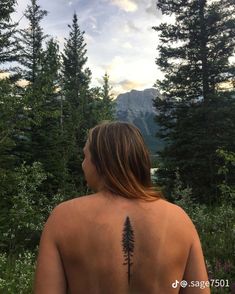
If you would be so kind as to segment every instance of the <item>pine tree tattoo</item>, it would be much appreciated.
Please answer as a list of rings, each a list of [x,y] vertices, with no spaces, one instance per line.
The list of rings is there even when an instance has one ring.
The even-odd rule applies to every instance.
[[[134,235],[133,228],[132,228],[129,216],[127,216],[126,220],[125,220],[123,232],[122,242],[124,257],[125,262],[122,264],[128,266],[128,272],[127,270],[128,278],[128,284],[130,285],[131,270],[131,266],[133,263],[131,261],[133,256],[134,248]]]

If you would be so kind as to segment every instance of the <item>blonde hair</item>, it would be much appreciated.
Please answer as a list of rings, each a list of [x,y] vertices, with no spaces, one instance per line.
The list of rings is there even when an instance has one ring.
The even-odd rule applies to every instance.
[[[91,159],[97,170],[97,171],[102,177],[105,186],[104,188],[113,194],[119,195],[129,199],[141,199],[145,201],[153,201],[162,197],[161,193],[154,190],[151,180],[150,173],[151,163],[149,153],[139,129],[130,123],[122,122],[104,122],[91,129],[88,136],[88,144],[91,155]]]

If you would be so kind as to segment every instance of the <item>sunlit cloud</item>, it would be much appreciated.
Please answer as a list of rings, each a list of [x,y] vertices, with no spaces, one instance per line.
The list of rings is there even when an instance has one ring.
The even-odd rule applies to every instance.
[[[23,80],[25,79],[21,79],[17,81],[16,84],[17,85],[21,87],[25,87],[25,86],[29,85],[29,81]],[[6,79],[10,77],[10,73],[8,72],[0,72],[0,80],[2,80]]]
[[[11,73],[5,72],[0,72],[0,80],[1,80],[9,78],[10,74]]]
[[[120,85],[122,89],[122,90],[126,91],[130,91],[132,89],[136,89],[143,88],[145,84],[141,82],[130,80],[125,80],[121,81],[118,85]]]
[[[122,77],[122,69],[124,69],[125,65],[124,59],[123,58],[119,56],[115,56],[112,60],[110,64],[107,66],[107,70],[114,80],[115,79],[120,78],[121,75]]]
[[[126,42],[122,44],[122,47],[126,49],[131,49],[134,47],[128,42]]]
[[[117,6],[121,9],[127,12],[133,12],[137,10],[138,9],[138,5],[134,2],[130,0],[111,0],[111,2],[112,4]]]
[[[18,81],[17,82],[16,84],[21,87],[22,87],[22,88],[27,86],[31,83],[30,82],[23,79],[22,79]]]
[[[71,24],[73,13],[77,11],[80,30],[85,31],[84,38],[85,39],[88,61],[85,67],[89,67],[92,73],[92,77],[91,86],[102,86],[102,78],[107,70],[110,77],[110,83],[113,87],[113,91],[117,94],[131,90],[131,86],[138,91],[152,86],[160,74],[155,63],[155,59],[157,55],[156,49],[158,44],[157,33],[150,28],[162,21],[152,13],[145,9],[155,9],[156,0],[69,0],[38,0],[42,9],[48,10],[48,15],[43,19],[42,26],[45,33],[55,37],[58,41],[60,45],[60,50],[63,51],[65,39],[69,37],[69,29],[67,25]],[[15,18],[18,20],[22,16],[22,12],[26,7],[26,3],[28,4],[30,0],[18,0],[18,13]],[[29,25],[24,16],[20,23],[22,29]],[[72,6],[68,6],[71,1]]]
[[[113,90],[117,93],[123,93],[132,89],[141,90],[146,89],[144,88],[152,87],[155,81],[156,77],[161,78],[161,73],[157,69],[154,63],[145,61],[147,60],[143,60],[145,59],[135,60],[135,58],[131,59],[128,57],[115,56],[110,63],[104,70],[107,71],[110,77],[110,81],[113,87]]]

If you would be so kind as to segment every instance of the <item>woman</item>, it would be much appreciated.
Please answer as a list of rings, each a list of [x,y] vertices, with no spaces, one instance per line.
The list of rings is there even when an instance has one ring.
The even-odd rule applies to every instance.
[[[199,238],[195,228],[187,214],[179,207],[168,202],[162,198],[160,194],[153,189],[150,177],[150,161],[148,152],[139,130],[131,124],[122,122],[112,122],[98,125],[90,131],[84,149],[84,159],[82,166],[88,186],[97,192],[85,197],[81,197],[62,203],[53,210],[44,228],[41,239],[37,264],[34,294],[63,294],[67,293],[78,294],[117,294],[134,293],[138,294],[205,293],[210,293],[209,287],[193,287],[190,283],[197,281],[206,284],[208,279]],[[184,284],[179,285],[181,280],[185,280]]]

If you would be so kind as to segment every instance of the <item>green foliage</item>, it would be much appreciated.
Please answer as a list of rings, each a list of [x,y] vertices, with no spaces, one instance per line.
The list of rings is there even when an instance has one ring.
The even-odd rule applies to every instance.
[[[20,167],[15,169],[13,181],[14,181],[14,189],[11,194],[4,195],[6,207],[1,207],[0,229],[2,233],[1,244],[2,249],[12,252],[18,252],[26,248],[32,248],[38,244],[43,225],[51,209],[50,203],[47,197],[40,192],[40,187],[42,183],[46,178],[46,175],[42,168],[41,164],[35,162],[31,167],[24,164]],[[1,203],[4,204],[3,200]]]
[[[103,78],[103,86],[101,92],[101,97],[102,101],[101,106],[102,119],[100,119],[100,121],[105,120],[113,120],[114,118],[114,107],[113,96],[111,92],[112,91],[112,87],[110,85],[109,80],[109,76],[106,72]]]
[[[17,99],[17,93],[16,88],[9,79],[2,79],[0,82],[0,90],[1,94],[0,99],[0,152],[1,156],[0,159],[0,163],[1,169],[8,169],[14,166],[15,157],[12,151],[14,149],[15,143],[14,137],[17,133],[17,129],[18,121],[17,122],[18,113],[22,107],[22,103],[21,103],[20,99]]]
[[[0,65],[5,62],[9,62],[17,60],[17,51],[19,48],[18,44],[15,37],[16,28],[16,24],[12,24],[10,15],[15,11],[14,7],[16,3],[16,0],[1,0],[0,5]]]
[[[21,46],[19,63],[22,67],[23,78],[29,82],[24,88],[16,87],[12,79],[0,81],[2,93],[0,104],[1,109],[0,120],[0,163],[4,163],[1,167],[1,176],[5,178],[12,174],[15,167],[23,162],[31,166],[35,161],[40,162],[47,176],[40,187],[40,191],[48,197],[58,194],[68,198],[79,193],[85,189],[81,164],[83,157],[82,149],[86,140],[87,131],[101,120],[110,118],[111,112],[111,104],[109,100],[109,87],[107,79],[106,87],[108,91],[105,99],[100,99],[103,92],[99,89],[99,98],[89,86],[91,73],[86,66],[87,59],[84,38],[84,32],[80,31],[76,14],[74,14],[69,36],[65,43],[64,53],[61,60],[58,43],[51,39],[45,43],[46,37],[41,26],[41,22],[48,13],[38,5],[37,0],[31,0],[25,12],[25,16],[28,21],[28,27],[20,31],[19,42]],[[9,15],[14,9],[7,5],[11,2],[5,2],[0,7],[9,12],[4,19],[9,21]],[[11,194],[10,186],[13,175],[9,181],[4,180],[5,187],[9,183],[7,190]]]
[[[107,73],[106,72],[103,78],[103,87],[101,88],[98,87],[90,89],[90,95],[92,99],[91,112],[94,119],[93,120],[92,125],[94,125],[103,121],[109,121],[114,120],[115,104],[113,100],[113,96],[111,92],[112,88],[109,83],[109,77]]]
[[[6,79],[0,79],[0,236],[0,293],[32,293],[32,277],[34,273],[35,249],[38,245],[43,226],[51,210],[59,203],[75,196],[84,195],[87,189],[84,182],[81,164],[83,157],[82,149],[85,143],[88,130],[101,120],[111,118],[112,108],[110,89],[107,74],[103,89],[90,88],[91,71],[86,67],[87,60],[83,32],[80,31],[76,14],[74,15],[69,37],[66,41],[62,60],[57,42],[51,38],[45,43],[47,37],[43,32],[41,22],[47,13],[37,4],[38,0],[31,0],[24,14],[28,22],[28,27],[20,31],[20,38],[15,42],[14,36],[16,28],[10,21],[10,15],[14,10],[15,0],[3,0],[0,4],[0,63],[12,61],[19,57],[19,62],[21,66],[21,77],[29,83],[24,88],[15,84],[17,77],[10,76]]]
[[[221,175],[216,174],[220,163],[216,151],[218,147],[235,152],[235,106],[234,91],[222,91],[219,86],[221,82],[233,81],[235,72],[235,65],[229,63],[229,58],[233,55],[235,47],[235,31],[234,4],[228,0],[221,3],[213,1],[200,1],[194,0],[186,1],[160,0],[157,5],[163,14],[175,16],[175,24],[163,23],[153,28],[160,33],[161,44],[158,49],[160,54],[156,62],[165,74],[165,78],[156,82],[164,98],[156,97],[155,104],[158,114],[156,119],[160,126],[158,136],[165,141],[165,149],[159,153],[162,159],[162,167],[159,171],[158,177],[165,187],[167,194],[171,193],[177,169],[185,186],[191,186],[193,195],[202,203],[213,203],[221,194],[218,186],[221,180]]]
[[[208,273],[211,279],[228,279],[231,287],[235,277],[235,266],[232,257],[234,255],[235,241],[235,214],[233,205],[228,201],[215,204],[217,205],[210,206],[203,204],[199,204],[194,200],[192,198],[191,189],[187,187],[184,187],[177,172],[173,193],[174,203],[180,206],[188,213],[197,229],[201,241],[204,254],[206,261]],[[224,290],[224,293],[230,293],[231,289],[225,288],[218,291]],[[223,293],[221,292],[217,292],[216,288],[212,288],[212,293]]]
[[[69,173],[69,182],[74,191],[79,191],[84,185],[82,175],[83,174],[81,166],[83,158],[83,152],[82,150],[85,144],[87,131],[93,126],[92,107],[93,109],[92,99],[90,94],[89,87],[91,73],[89,69],[85,67],[87,61],[86,52],[86,45],[84,41],[84,32],[81,32],[78,23],[77,15],[74,13],[72,23],[69,27],[70,31],[68,40],[66,39],[63,56],[62,73],[62,94],[64,98],[62,106],[63,120],[63,136],[65,144],[64,153],[66,162],[66,166]]]
[[[189,187],[183,187],[183,183],[180,178],[180,175],[178,171],[176,171],[176,176],[174,184],[173,192],[172,193],[173,199],[177,205],[178,205],[183,208],[184,208],[187,213],[191,214],[192,212],[190,209],[194,207],[194,203],[192,199],[192,189]]]
[[[24,14],[26,18],[29,22],[29,27],[20,31],[20,36],[19,40],[21,45],[21,49],[19,62],[23,65],[24,69],[23,71],[24,73],[23,77],[34,84],[36,81],[37,77],[40,72],[40,66],[42,51],[42,44],[44,39],[46,38],[40,25],[40,23],[46,14],[47,16],[47,11],[41,9],[39,5],[37,4],[37,0],[31,0],[30,6],[28,4]]]
[[[37,161],[41,162],[45,171],[49,174],[48,179],[44,182],[43,186],[44,191],[49,195],[53,195],[59,191],[65,191],[66,189],[67,172],[66,167],[66,159],[64,154],[65,144],[63,134],[63,125],[62,100],[60,90],[60,81],[59,72],[60,66],[59,45],[51,38],[46,45],[46,50],[42,53],[41,66],[41,71],[34,86],[34,91],[29,93],[30,99],[33,92],[37,94],[38,99],[37,103],[34,107],[33,113],[29,115],[33,118],[33,122],[31,123],[30,136],[31,140],[30,145],[30,151],[31,161]]]
[[[235,203],[235,153],[233,152],[224,151],[223,149],[218,149],[217,152],[218,156],[223,159],[223,165],[219,167],[218,174],[223,175],[223,179],[222,183],[219,184],[219,188],[221,192],[222,197],[222,201],[225,203],[227,202],[232,204],[233,206]]]
[[[40,124],[42,120],[42,110],[43,98],[46,99],[42,92],[42,83],[43,51],[43,41],[46,37],[44,34],[40,24],[42,20],[47,13],[46,11],[41,9],[36,0],[31,0],[29,6],[28,4],[24,14],[28,22],[28,27],[19,31],[20,35],[18,40],[20,45],[20,54],[19,63],[21,67],[22,78],[28,82],[27,86],[20,91],[20,96],[24,104],[23,111],[19,112],[19,120],[21,124],[20,131],[21,135],[16,137],[16,144],[15,151],[18,155],[21,163],[25,161],[30,164],[34,161],[38,161],[38,158],[32,158],[35,145],[37,146],[38,142],[36,138],[37,128]]]
[[[31,251],[27,251],[22,254],[10,256],[8,256],[4,253],[0,254],[0,293],[11,294],[15,293],[24,294],[31,294],[32,292],[33,277],[35,269],[35,254],[30,252]]]
[[[84,41],[84,32],[81,32],[78,23],[77,15],[74,13],[73,18],[72,25],[68,25],[70,30],[69,37],[66,41],[63,56],[62,54],[63,60],[63,70],[62,68],[64,82],[63,87],[65,93],[65,97],[75,106],[77,106],[81,103],[81,99],[79,99],[79,95],[81,95],[82,89],[85,88],[87,89],[90,81],[90,77],[91,73],[89,69],[83,67],[86,65],[87,59],[86,55],[87,51],[86,49],[86,45]]]
[[[38,162],[34,162],[31,166],[24,164],[14,170],[14,173],[11,173],[9,177],[2,178],[4,185],[4,181],[10,181],[13,186],[12,190],[8,189],[3,194],[1,190],[0,215],[0,229],[1,233],[0,250],[1,251],[9,252],[11,254],[24,251],[26,249],[34,250],[39,243],[39,239],[45,222],[50,213],[55,206],[67,198],[63,195],[58,193],[51,197],[50,197],[42,191],[43,183],[47,178],[48,176],[42,168],[42,164]]]

